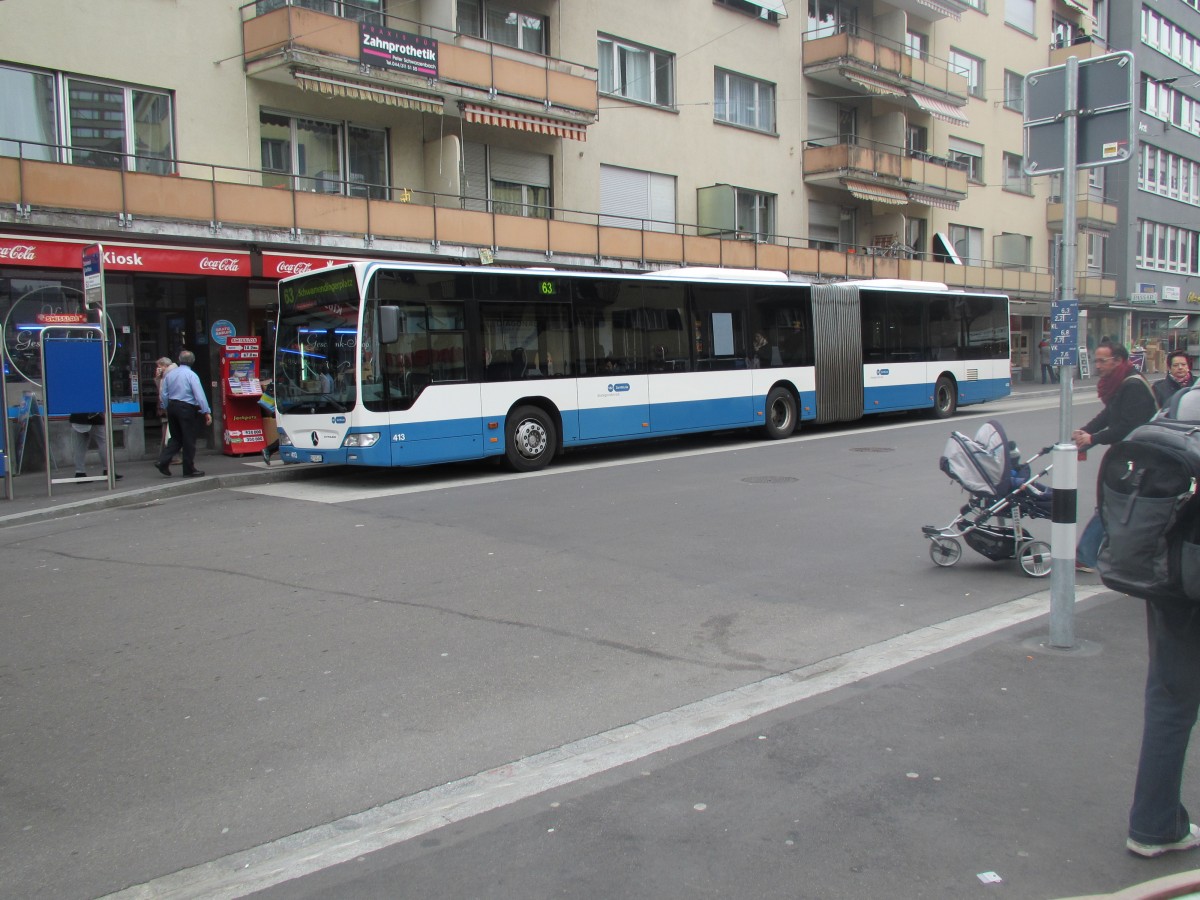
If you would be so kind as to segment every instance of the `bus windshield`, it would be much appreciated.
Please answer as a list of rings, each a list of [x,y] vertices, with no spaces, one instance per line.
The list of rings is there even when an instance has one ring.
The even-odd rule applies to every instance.
[[[354,408],[357,402],[355,378],[359,301],[356,275],[353,269],[340,268],[313,274],[306,280],[281,285],[274,379],[276,409],[285,413],[344,413]]]

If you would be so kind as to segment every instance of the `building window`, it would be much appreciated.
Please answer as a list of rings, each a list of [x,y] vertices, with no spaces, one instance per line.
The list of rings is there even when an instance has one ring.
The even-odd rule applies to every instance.
[[[1141,12],[1141,38],[1142,42],[1195,72],[1200,72],[1200,39],[1148,7],[1143,6]]]
[[[837,0],[808,0],[808,15],[807,30],[805,36],[806,40],[816,39],[843,32],[854,33],[857,29],[858,10],[856,6],[845,4]]]
[[[1003,105],[1007,109],[1023,113],[1023,76],[1010,70],[1004,70],[1004,98]]]
[[[1029,35],[1035,35],[1035,0],[1005,0],[1005,23]]]
[[[59,161],[81,165],[167,175],[175,171],[173,101],[169,92],[0,65],[0,119],[3,137],[32,142],[18,146],[15,140],[0,140],[0,155],[14,156],[20,153],[27,158]]]
[[[968,91],[973,96],[982,98],[984,96],[983,89],[983,60],[952,48],[950,54],[948,69],[963,75],[968,79]]]
[[[337,0],[290,0],[290,5],[311,9],[331,15],[372,24],[383,25],[382,0],[348,0],[344,3]],[[260,15],[288,5],[289,0],[259,0],[256,4],[256,15]]]
[[[1004,232],[993,238],[993,259],[995,267],[1029,269],[1031,256],[1032,237],[1014,233]]]
[[[927,35],[912,31],[906,31],[905,52],[911,57],[919,59],[926,59],[928,55],[929,40]]]
[[[601,210],[600,225],[631,228],[650,231],[674,232],[676,219],[676,179],[669,175],[606,165],[600,165],[600,194]]]
[[[459,32],[485,39],[492,42],[545,55],[549,52],[546,39],[547,21],[545,17],[513,8],[501,2],[494,3],[489,0],[457,0],[457,27]]]
[[[1103,234],[1094,232],[1083,232],[1084,252],[1088,275],[1098,275],[1104,272],[1105,259],[1107,247],[1107,236]]]
[[[969,181],[980,184],[984,184],[983,175],[983,145],[976,143],[952,137],[950,138],[948,155],[951,161],[962,167],[966,170]]]
[[[58,106],[56,77],[52,74],[4,66],[0,66],[0,121],[4,122],[0,135],[14,140],[0,140],[0,156],[20,156],[27,159],[53,161],[59,159]]]
[[[1200,244],[1200,232],[1174,225],[1170,225],[1144,220],[1138,220],[1138,245],[1135,257],[1135,264],[1142,268],[1193,275],[1200,274],[1200,254],[1197,249]]]
[[[1028,195],[1032,194],[1031,178],[1023,170],[1023,156],[1006,152],[1003,156],[1004,167],[1003,190]]]
[[[949,228],[949,236],[954,249],[964,265],[983,265],[983,230],[980,228],[951,224]]]
[[[772,133],[775,129],[775,88],[773,84],[722,70],[718,68],[715,72],[714,95],[714,118],[718,121]]]
[[[467,142],[463,144],[465,175],[463,185],[464,208],[534,218],[549,218],[551,203],[551,161],[548,155]]]
[[[260,143],[264,185],[304,191],[386,199],[388,195],[386,132],[342,122],[318,120],[260,111]]]
[[[630,100],[670,108],[674,106],[673,74],[674,55],[622,41],[602,34],[598,39],[599,90],[603,93],[615,95]]]
[[[715,4],[721,6],[774,23],[778,23],[779,17],[777,13],[758,4],[741,0],[714,0]]]
[[[1200,206],[1200,163],[1177,155],[1143,142],[1138,159],[1138,189],[1178,200],[1194,206]]]

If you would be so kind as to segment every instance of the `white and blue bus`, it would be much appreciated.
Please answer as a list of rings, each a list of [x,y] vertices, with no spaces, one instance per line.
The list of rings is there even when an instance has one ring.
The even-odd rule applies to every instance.
[[[958,291],[924,282],[796,283],[750,271],[687,269],[644,275],[373,262],[357,262],[294,276],[281,282],[273,378],[281,457],[287,462],[388,466],[410,466],[503,456],[516,471],[539,470],[565,449],[584,445],[738,428],[759,428],[770,438],[787,438],[803,423],[850,421],[875,413],[920,409],[947,418],[960,406],[993,400],[1010,394],[1009,305],[1006,296]]]

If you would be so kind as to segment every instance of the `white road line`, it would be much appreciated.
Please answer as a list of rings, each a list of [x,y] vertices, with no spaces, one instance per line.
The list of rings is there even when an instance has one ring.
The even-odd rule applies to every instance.
[[[552,466],[534,473],[505,473],[453,479],[438,478],[435,474],[428,480],[413,484],[369,487],[305,480],[230,488],[237,491],[280,499],[300,500],[324,504],[336,504],[470,486],[484,485],[522,478],[550,477],[648,462],[657,462],[722,453],[779,448],[778,442],[753,439],[733,444],[647,454],[631,447],[629,455],[601,462]],[[814,433],[802,432],[787,443],[800,443],[844,437],[877,434],[892,430],[929,426],[930,420],[909,420],[882,425],[874,423],[853,429],[825,430]],[[970,419],[995,418],[1001,414],[1044,408],[1059,401],[1031,398],[1005,401],[1002,410],[994,404],[975,413],[959,415],[943,424],[962,430],[958,423]]]
[[[108,895],[104,900],[142,900],[168,898],[236,898],[355,859],[457,822],[589,777],[856,682],[1047,614],[1051,595],[1048,590],[921,629],[729,691],[489,770],[317,827]],[[1077,603],[1108,591],[1103,586],[1086,586],[1076,590]]]

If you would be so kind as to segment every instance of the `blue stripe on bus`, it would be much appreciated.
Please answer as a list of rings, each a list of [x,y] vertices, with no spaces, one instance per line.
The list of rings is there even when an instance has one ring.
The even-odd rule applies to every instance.
[[[653,435],[683,434],[764,425],[765,396],[758,396],[656,404],[615,408],[564,410],[563,444],[571,446],[618,442]],[[373,447],[320,449],[283,447],[281,455],[288,462],[309,462],[317,455],[323,463],[374,466],[407,466],[474,459],[504,453],[504,425],[489,430],[486,423],[498,421],[496,416],[437,421],[408,422],[391,426],[380,426],[381,438]],[[864,413],[932,408],[932,385],[918,384],[866,389]],[[1012,392],[1007,378],[958,382],[959,406],[1006,397]],[[815,391],[800,394],[800,419],[809,421],[817,416]],[[351,433],[372,432],[374,427],[355,428]],[[577,417],[578,429],[572,423]]]

